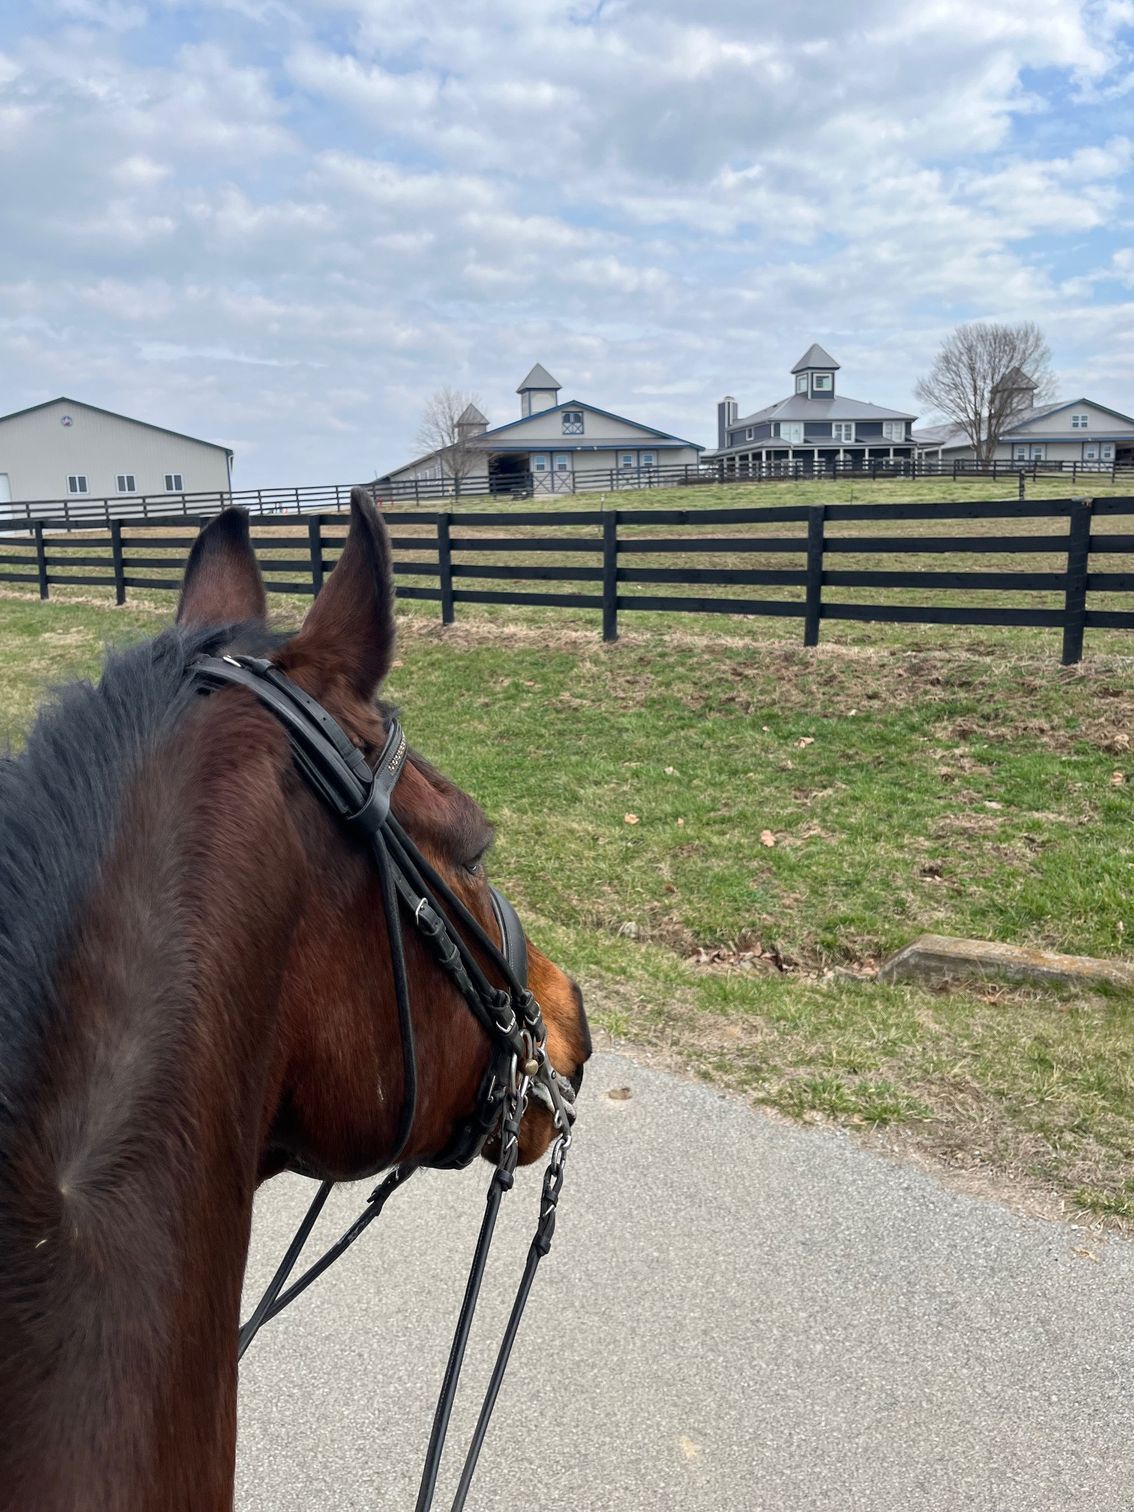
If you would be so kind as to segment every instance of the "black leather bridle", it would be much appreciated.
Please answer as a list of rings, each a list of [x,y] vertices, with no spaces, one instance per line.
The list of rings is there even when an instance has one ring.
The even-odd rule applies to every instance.
[[[230,655],[198,659],[190,670],[202,693],[233,685],[249,690],[284,726],[298,770],[321,799],[370,846],[379,876],[403,1052],[403,1098],[389,1173],[370,1195],[366,1209],[326,1252],[283,1290],[333,1185],[323,1182],[263,1297],[239,1333],[238,1356],[242,1356],[258,1330],[297,1297],[351,1245],[382,1210],[389,1197],[421,1164],[452,1169],[469,1165],[493,1135],[499,1143],[496,1164],[435,1414],[415,1511],[431,1508],[447,1429],[501,1199],[514,1182],[521,1119],[530,1098],[542,1102],[554,1119],[555,1137],[543,1182],[537,1227],[452,1506],[454,1512],[463,1508],[538,1263],[550,1248],[575,1110],[575,1087],[549,1063],[543,1014],[528,987],[527,948],[518,916],[505,898],[491,888],[492,908],[501,939],[498,946],[403,830],[390,810],[391,796],[407,760],[407,741],[396,719],[390,719],[387,742],[374,769],[329,713],[269,661],[260,657]],[[403,936],[406,917],[417,930],[439,967],[451,978],[489,1038],[492,1052],[472,1116],[456,1130],[446,1150],[426,1159],[403,1161],[417,1107],[417,1065]],[[504,984],[496,987],[487,976],[469,942]]]

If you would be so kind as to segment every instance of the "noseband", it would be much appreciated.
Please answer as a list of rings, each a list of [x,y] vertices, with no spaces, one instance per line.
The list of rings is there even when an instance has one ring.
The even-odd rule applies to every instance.
[[[328,807],[369,845],[377,868],[388,937],[403,1056],[403,1097],[389,1174],[370,1196],[365,1211],[325,1253],[283,1290],[333,1184],[323,1181],[271,1283],[239,1334],[238,1353],[241,1357],[259,1329],[298,1296],[352,1244],[381,1211],[390,1195],[421,1166],[464,1168],[495,1138],[498,1156],[434,1420],[415,1512],[426,1512],[432,1501],[459,1375],[502,1195],[513,1186],[521,1121],[530,1098],[545,1105],[557,1131],[542,1187],[539,1221],[453,1504],[453,1512],[463,1507],[536,1269],[549,1249],[575,1113],[573,1085],[550,1064],[541,1009],[528,987],[527,945],[517,914],[502,894],[490,888],[492,911],[501,938],[499,947],[400,826],[391,811],[391,796],[407,760],[407,741],[396,719],[390,721],[387,741],[374,768],[327,711],[269,661],[247,655],[200,658],[190,670],[202,694],[235,685],[250,691],[285,729],[298,771]],[[417,1106],[418,1076],[402,924],[408,918],[437,964],[452,981],[489,1038],[491,1054],[472,1115],[458,1127],[446,1148],[426,1159],[402,1161],[412,1133]],[[504,985],[495,986],[482,969],[478,953]]]

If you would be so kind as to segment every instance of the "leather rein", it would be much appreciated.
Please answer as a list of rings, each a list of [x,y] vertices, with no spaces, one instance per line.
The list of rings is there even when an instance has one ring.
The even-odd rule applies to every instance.
[[[407,741],[396,719],[390,719],[387,741],[374,769],[330,714],[269,661],[260,657],[228,655],[198,659],[190,670],[202,694],[235,685],[250,691],[285,729],[298,771],[329,808],[370,846],[379,877],[403,1053],[403,1097],[389,1173],[369,1196],[363,1212],[324,1254],[284,1288],[334,1183],[323,1181],[269,1285],[237,1337],[239,1359],[261,1327],[291,1303],[348,1248],[380,1213],[388,1199],[424,1161],[402,1161],[417,1113],[418,1075],[403,934],[406,919],[417,930],[438,966],[450,977],[490,1040],[491,1055],[472,1116],[456,1130],[447,1148],[427,1164],[443,1168],[467,1167],[493,1136],[499,1147],[484,1214],[434,1416],[415,1512],[431,1508],[459,1377],[502,1196],[513,1186],[521,1121],[529,1099],[539,1100],[552,1115],[556,1133],[543,1181],[537,1226],[451,1509],[463,1508],[538,1264],[550,1248],[575,1113],[575,1088],[550,1063],[541,1008],[528,988],[527,948],[516,911],[500,893],[490,888],[494,918],[502,939],[498,946],[403,830],[389,808],[392,794],[407,759]],[[496,987],[485,974],[469,940],[505,985]]]

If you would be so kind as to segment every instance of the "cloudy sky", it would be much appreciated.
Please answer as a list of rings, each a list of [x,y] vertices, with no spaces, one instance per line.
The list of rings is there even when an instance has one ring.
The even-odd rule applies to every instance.
[[[731,391],[745,412],[789,392],[788,368],[814,339],[841,360],[846,393],[905,409],[938,339],[963,318],[1035,318],[1050,337],[1062,391],[1134,411],[1134,0],[511,0],[0,0],[0,413],[63,394],[234,446],[238,486],[357,479],[409,458],[424,398],[443,383],[474,391],[494,424],[518,414],[515,385],[537,360],[561,380],[565,392],[705,443],[714,440],[716,400]]]

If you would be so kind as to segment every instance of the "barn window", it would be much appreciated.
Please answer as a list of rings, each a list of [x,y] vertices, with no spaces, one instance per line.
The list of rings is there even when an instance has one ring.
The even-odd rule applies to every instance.
[[[1088,413],[1073,413],[1071,417],[1071,422],[1072,428],[1081,429],[1086,429],[1089,425],[1089,417]]]
[[[564,410],[562,418],[562,434],[584,434],[583,412],[576,410]]]
[[[86,475],[68,475],[68,493],[71,495],[87,495],[89,492],[88,483],[88,479]]]
[[[118,494],[134,494],[136,491],[136,479],[134,474],[123,473],[116,475],[116,486]]]
[[[632,468],[634,465],[634,455],[630,452],[625,452],[621,454],[621,468]]]
[[[164,475],[164,487],[166,492],[175,492],[179,493],[184,491],[183,477],[182,473],[169,473]]]
[[[855,441],[855,422],[833,422],[832,427],[833,440],[844,443]]]
[[[831,373],[815,373],[812,379],[812,387],[813,393],[831,393],[833,385],[833,378]]]
[[[643,451],[641,455],[641,465],[644,467],[654,467],[656,464],[656,454],[651,451]]]

